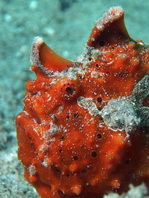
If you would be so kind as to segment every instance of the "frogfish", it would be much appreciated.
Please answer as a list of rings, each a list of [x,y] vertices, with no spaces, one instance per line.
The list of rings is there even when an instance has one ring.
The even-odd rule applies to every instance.
[[[33,185],[41,198],[102,198],[110,192],[115,192],[121,194],[129,190],[129,185],[138,186],[144,183],[147,189],[146,193],[149,193],[149,45],[145,45],[141,40],[135,41],[129,35],[125,26],[124,19],[124,12],[122,8],[117,6],[109,9],[96,23],[83,52],[74,62],[61,57],[46,45],[42,37],[35,37],[32,48],[31,57],[31,69],[36,75],[36,79],[28,81],[26,85],[27,92],[24,101],[24,108],[22,112],[18,114],[16,118],[18,145],[18,157],[24,167],[24,175],[27,181]]]

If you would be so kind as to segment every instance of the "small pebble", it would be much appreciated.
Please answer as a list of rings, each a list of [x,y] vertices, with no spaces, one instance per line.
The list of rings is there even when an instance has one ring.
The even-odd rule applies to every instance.
[[[37,8],[38,4],[38,2],[36,1],[31,1],[29,5],[29,8],[33,10]]]

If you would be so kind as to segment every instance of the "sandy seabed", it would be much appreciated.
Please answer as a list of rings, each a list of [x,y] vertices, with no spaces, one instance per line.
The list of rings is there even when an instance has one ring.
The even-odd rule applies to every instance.
[[[34,79],[34,74],[29,71],[30,63],[30,49],[32,41],[35,36],[42,36],[48,45],[63,57],[73,60],[80,55],[90,34],[92,28],[98,18],[112,6],[119,5],[125,10],[125,19],[127,28],[130,35],[134,40],[142,39],[145,43],[149,43],[149,39],[148,35],[149,31],[149,24],[148,20],[149,16],[149,1],[141,0],[68,0],[7,0],[0,0],[0,94],[0,175],[0,197],[5,198],[37,198],[39,197],[33,188],[27,183],[23,177],[23,168],[17,157],[17,144],[15,126],[15,117],[23,108],[22,98],[24,98],[26,81],[30,79]],[[143,198],[142,192],[143,192],[145,186],[141,186],[135,190],[132,188],[129,193],[121,196],[116,195],[116,194],[105,196],[105,198],[115,197],[116,198],[122,197],[133,198]]]

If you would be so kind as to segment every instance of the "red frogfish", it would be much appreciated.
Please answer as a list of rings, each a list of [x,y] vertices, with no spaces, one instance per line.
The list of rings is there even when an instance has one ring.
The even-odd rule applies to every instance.
[[[35,80],[28,81],[26,87],[27,92],[24,101],[25,106],[22,112],[18,114],[16,120],[18,144],[18,156],[24,166],[24,175],[27,181],[34,186],[41,198],[103,198],[106,193],[113,192],[122,193],[128,191],[130,183],[136,186],[144,183],[149,190],[149,46],[145,45],[142,41],[134,41],[129,35],[124,23],[124,10],[120,7],[112,7],[103,17],[96,22],[82,55],[73,62],[63,58],[58,55],[51,49],[47,46],[41,37],[35,37],[33,44],[31,58],[31,69],[37,76]]]

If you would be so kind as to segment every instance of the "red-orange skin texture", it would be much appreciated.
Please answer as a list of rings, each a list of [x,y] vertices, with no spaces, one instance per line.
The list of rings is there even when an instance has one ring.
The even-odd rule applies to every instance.
[[[52,83],[55,77],[47,74],[38,66],[32,66],[31,69],[36,73],[37,77],[35,81],[29,81],[26,86],[28,92],[24,100],[24,111],[18,115],[16,120],[17,126],[17,134],[19,146],[19,158],[24,165],[25,177],[36,189],[39,194],[42,198],[73,198],[77,197],[84,198],[102,198],[104,194],[112,191],[120,193],[127,191],[130,183],[138,185],[144,182],[149,186],[149,161],[147,157],[149,154],[149,142],[148,127],[139,128],[129,134],[124,131],[114,131],[108,128],[104,123],[100,115],[92,116],[87,109],[80,107],[77,102],[77,98],[81,96],[86,98],[91,97],[99,109],[103,108],[109,100],[118,98],[122,96],[130,96],[134,87],[148,71],[149,54],[147,49],[131,39],[127,34],[121,20],[105,28],[104,33],[99,34],[96,27],[94,29],[88,42],[88,46],[98,49],[103,52],[96,60],[89,56],[88,69],[85,75],[77,74],[76,80],[65,77],[57,82]],[[47,47],[44,43],[39,47],[40,59],[45,60],[43,59],[48,56]],[[61,64],[64,66],[58,68],[59,72],[69,67],[73,67],[73,63],[69,62],[69,65]],[[93,70],[98,72],[102,75],[96,78],[92,74]],[[54,125],[57,126],[55,131],[50,131]],[[50,69],[50,65],[45,63],[44,66]],[[55,56],[58,62],[62,60]],[[32,173],[30,167],[36,170]],[[117,27],[117,23],[123,27]],[[79,63],[80,67],[84,63]]]

